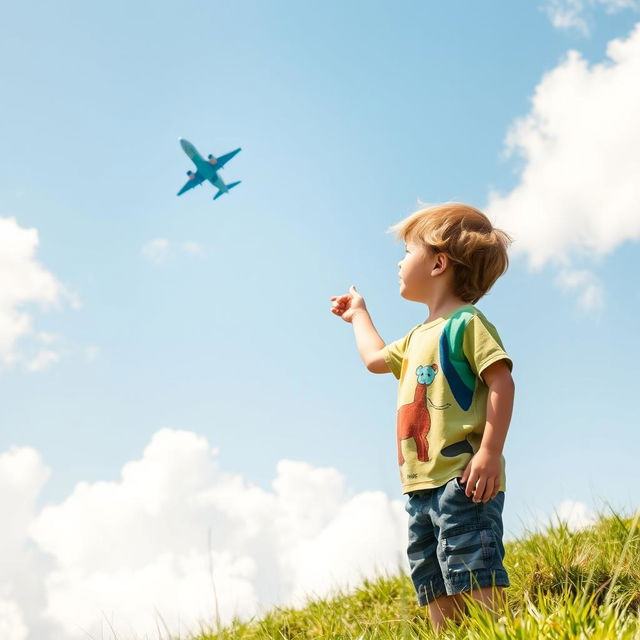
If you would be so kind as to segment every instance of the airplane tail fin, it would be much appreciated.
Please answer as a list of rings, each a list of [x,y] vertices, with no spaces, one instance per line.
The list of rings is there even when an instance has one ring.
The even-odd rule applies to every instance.
[[[232,188],[240,184],[242,182],[240,181],[236,181],[238,182],[231,183],[227,185],[225,190],[220,189],[213,198],[214,200],[218,198],[225,193],[226,193]]]

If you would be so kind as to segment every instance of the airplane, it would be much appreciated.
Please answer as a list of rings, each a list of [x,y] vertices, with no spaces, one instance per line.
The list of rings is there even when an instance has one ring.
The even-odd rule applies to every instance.
[[[190,178],[177,194],[179,196],[191,189],[199,185],[206,179],[219,189],[213,199],[216,199],[234,187],[238,185],[241,181],[225,184],[221,177],[216,173],[231,159],[240,152],[241,148],[237,149],[217,158],[209,154],[206,160],[201,156],[192,143],[183,138],[179,138],[180,145],[186,154],[193,162],[197,169],[195,173],[190,170],[186,172]]]

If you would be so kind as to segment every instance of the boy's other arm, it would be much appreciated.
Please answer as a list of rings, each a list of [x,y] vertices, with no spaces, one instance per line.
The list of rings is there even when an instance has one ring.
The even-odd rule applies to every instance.
[[[486,424],[480,448],[501,456],[512,415],[515,391],[515,384],[508,367],[503,358],[492,364],[481,373],[488,387]]]
[[[486,421],[482,439],[479,449],[471,458],[463,473],[462,482],[467,484],[465,492],[468,497],[473,496],[474,502],[486,502],[497,495],[500,489],[501,463],[501,456],[512,413],[515,389],[515,385],[508,367],[503,359],[492,364],[482,372],[482,377],[486,382],[489,390],[487,402]]]

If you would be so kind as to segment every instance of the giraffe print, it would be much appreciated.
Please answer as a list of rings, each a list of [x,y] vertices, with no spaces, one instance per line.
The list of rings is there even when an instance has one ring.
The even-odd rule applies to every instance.
[[[431,420],[428,408],[428,404],[437,409],[444,409],[450,406],[450,402],[440,406],[435,406],[427,396],[427,387],[432,384],[439,370],[438,364],[434,364],[417,366],[416,373],[417,382],[413,402],[400,406],[397,415],[397,436],[398,458],[399,466],[403,465],[405,461],[402,451],[401,441],[413,438],[417,451],[417,459],[424,462],[429,461],[429,447],[426,437],[430,430]]]

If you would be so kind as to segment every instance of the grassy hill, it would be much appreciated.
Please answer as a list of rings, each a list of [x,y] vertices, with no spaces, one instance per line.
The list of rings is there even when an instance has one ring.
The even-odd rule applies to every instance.
[[[508,606],[503,616],[495,621],[478,606],[471,605],[467,619],[459,626],[452,624],[440,637],[463,639],[515,638],[520,639],[599,639],[623,640],[640,639],[640,532],[638,528],[639,510],[633,518],[600,515],[596,524],[588,529],[572,532],[565,525],[548,527],[544,532],[530,533],[521,539],[506,543],[505,562],[512,586],[507,589]],[[302,610],[276,608],[263,618],[242,623],[236,620],[228,627],[202,634],[192,640],[270,640],[323,638],[392,640],[436,637],[429,622],[427,608],[417,606],[413,586],[408,575],[366,581],[356,592],[342,593],[328,600],[310,600]]]

